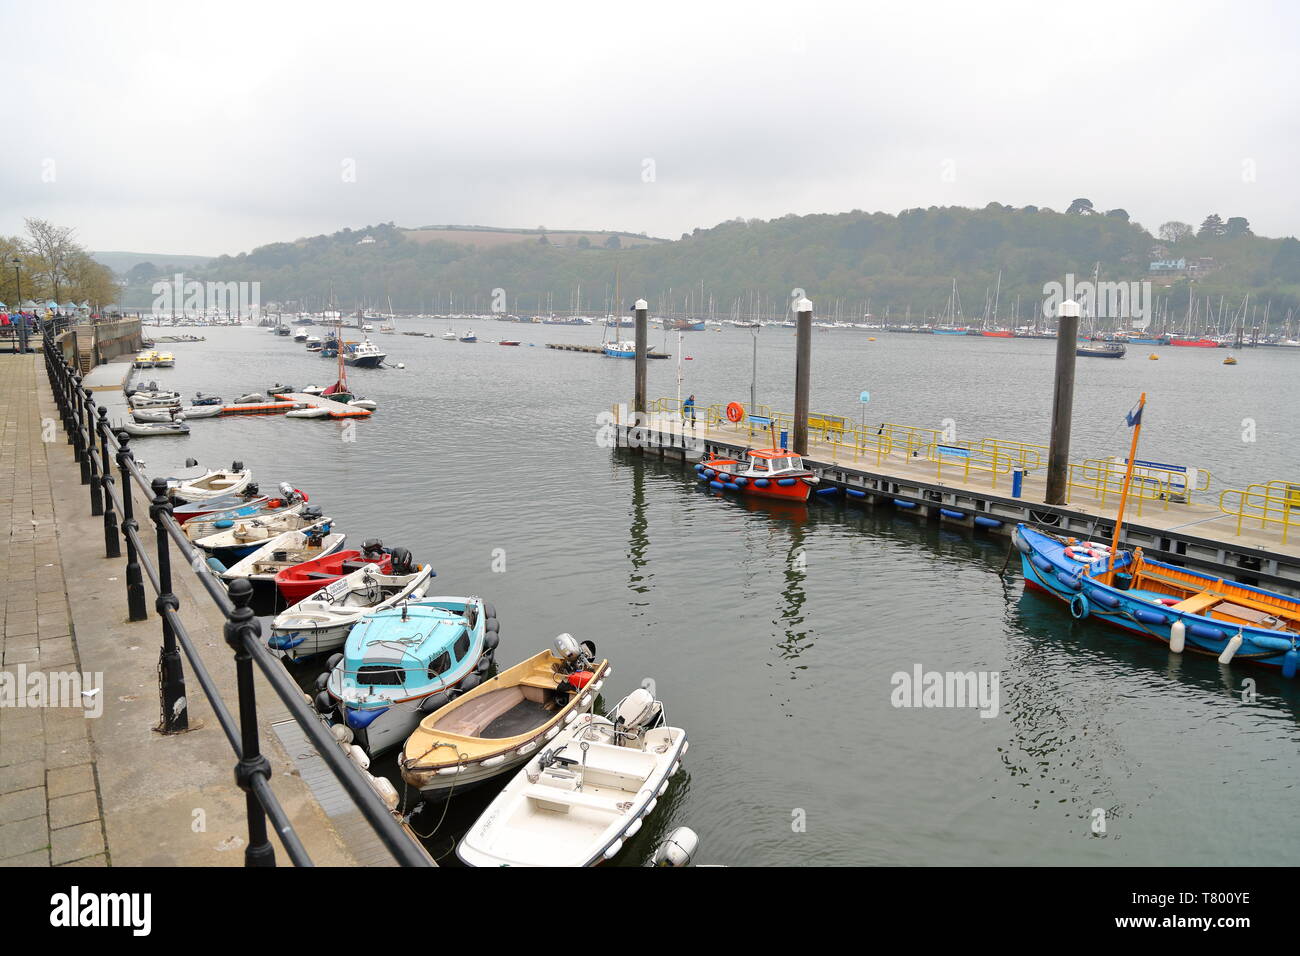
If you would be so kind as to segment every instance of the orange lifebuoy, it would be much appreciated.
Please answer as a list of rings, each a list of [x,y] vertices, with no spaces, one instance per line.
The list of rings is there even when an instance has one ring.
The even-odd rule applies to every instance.
[[[731,402],[726,409],[726,415],[729,421],[734,423],[739,422],[744,419],[745,415],[744,407],[739,402]]]

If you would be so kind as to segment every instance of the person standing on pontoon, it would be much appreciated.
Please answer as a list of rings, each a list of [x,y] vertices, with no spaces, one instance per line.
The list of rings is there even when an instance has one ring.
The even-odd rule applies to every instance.
[[[696,422],[695,409],[695,398],[692,393],[682,405],[682,416],[684,424],[689,418],[692,427],[695,427]]]

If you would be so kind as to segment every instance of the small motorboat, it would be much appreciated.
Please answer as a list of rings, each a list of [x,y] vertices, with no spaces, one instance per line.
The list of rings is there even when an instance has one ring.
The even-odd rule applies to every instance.
[[[178,392],[156,391],[144,391],[131,394],[128,401],[132,409],[139,408],[181,407],[181,396]]]
[[[279,496],[256,496],[244,504],[205,513],[185,519],[180,519],[181,507],[173,509],[181,524],[182,530],[191,541],[213,534],[224,529],[233,528],[236,521],[249,518],[270,517],[280,514],[298,512],[306,505],[306,495],[289,488],[288,483],[281,483]],[[213,499],[217,503],[226,499]],[[249,485],[250,488],[256,489],[256,485]]]
[[[252,481],[252,472],[244,468],[242,462],[235,460],[229,470],[212,470],[197,478],[178,482],[174,485],[169,486],[169,494],[174,501],[187,502],[195,502],[239,493]]]
[[[340,649],[353,626],[368,612],[382,610],[407,600],[420,600],[426,593],[435,574],[431,566],[423,565],[407,573],[392,575],[383,573],[377,564],[366,564],[346,576],[335,580],[277,616],[272,623],[268,646],[272,651],[289,660],[296,660]]]
[[[648,690],[638,689],[619,702],[608,715],[582,714],[515,775],[470,828],[455,848],[460,859],[470,866],[592,866],[613,859],[655,809],[688,748],[685,730],[664,725],[663,707]]]
[[[253,404],[263,404],[268,402],[268,396],[261,393],[248,393],[238,397],[232,404],[240,405]]]
[[[1083,357],[1112,358],[1124,358],[1127,350],[1124,344],[1117,342],[1090,342],[1086,344],[1081,344],[1076,347],[1076,356]]]
[[[698,479],[716,490],[731,490],[762,497],[806,502],[819,481],[815,474],[804,467],[801,457],[781,448],[752,449],[745,460],[715,458],[706,459],[695,466]]]
[[[197,392],[192,402],[192,406],[220,406],[224,403],[220,396],[205,395],[201,392]]]
[[[136,438],[162,436],[174,436],[189,435],[190,427],[181,421],[153,422],[133,422],[124,422],[117,427],[119,431],[124,431],[129,435]]]
[[[375,565],[382,574],[406,574],[415,569],[410,564],[410,552],[402,548],[387,550],[379,539],[364,541],[361,550],[343,550],[287,568],[277,575],[276,584],[280,593],[288,604],[293,604],[311,596],[321,589],[366,566]]]
[[[386,353],[382,351],[367,339],[359,343],[351,342],[344,343],[343,355],[344,363],[349,366],[365,368],[376,368],[382,366],[383,361],[386,357]]]
[[[632,341],[624,341],[616,343],[607,343],[604,348],[604,352],[607,357],[632,359],[636,358],[636,343]]]
[[[1222,363],[1224,365],[1237,365],[1238,361],[1235,357],[1230,354],[1225,357]]]
[[[459,337],[459,341],[466,343],[473,343],[477,342],[476,334],[472,331],[466,331]]]
[[[404,779],[426,798],[444,798],[451,792],[513,771],[581,714],[589,711],[611,669],[607,660],[595,660],[595,648],[589,643],[580,646],[569,634],[558,636],[552,650],[545,650],[486,681],[424,717],[407,740],[398,761]]]
[[[321,526],[330,526],[332,519],[322,515],[321,510],[313,505],[296,509],[286,509],[270,514],[232,519],[231,527],[215,528],[211,534],[191,539],[195,546],[225,564],[232,564],[257,550],[269,540],[287,531],[308,531]]]
[[[372,400],[361,398],[355,398],[347,402],[348,405],[373,411],[378,407],[377,403]]]
[[[266,391],[269,396],[278,396],[287,393],[292,393],[297,390],[291,385],[287,385],[275,384]]]
[[[303,394],[318,396],[324,392],[325,388],[324,386],[310,385],[302,389]]]
[[[519,341],[509,340],[501,340],[498,344],[502,346],[518,346],[521,344]]]
[[[403,743],[425,713],[438,709],[458,693],[474,689],[490,669],[499,631],[494,611],[478,597],[432,597],[365,614],[349,633],[341,656],[332,660],[325,688],[316,699],[317,708],[323,712],[337,711],[352,731],[358,744],[372,757]]]
[[[285,413],[286,417],[291,418],[300,418],[307,419],[324,418],[329,417],[330,413],[328,408],[315,406],[299,408],[292,409]]]
[[[137,422],[166,422],[214,417],[221,413],[221,406],[188,406],[190,407],[138,408],[132,410],[133,419]]]
[[[321,524],[305,531],[287,531],[271,539],[258,549],[227,569],[219,568],[220,563],[211,558],[208,563],[228,582],[243,577],[252,584],[256,595],[268,596],[274,593],[276,575],[286,568],[335,552],[341,548],[345,540],[345,534],[333,532],[328,524]]]
[[[458,338],[457,334],[453,331],[450,330],[442,334],[442,339],[452,341],[456,341]]]

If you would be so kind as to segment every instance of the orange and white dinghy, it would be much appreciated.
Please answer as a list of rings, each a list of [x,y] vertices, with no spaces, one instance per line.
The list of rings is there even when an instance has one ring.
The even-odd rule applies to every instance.
[[[813,472],[805,467],[800,456],[782,448],[752,449],[744,459],[709,458],[695,465],[698,478],[717,490],[730,490],[752,495],[789,501],[806,502],[820,480]]]

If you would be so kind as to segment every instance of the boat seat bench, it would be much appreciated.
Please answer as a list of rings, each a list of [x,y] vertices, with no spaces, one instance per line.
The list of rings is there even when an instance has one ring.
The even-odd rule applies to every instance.
[[[541,784],[530,784],[523,792],[525,797],[538,808],[560,813],[569,813],[574,807],[614,816],[621,816],[621,811],[606,800],[580,791],[571,791]]]

